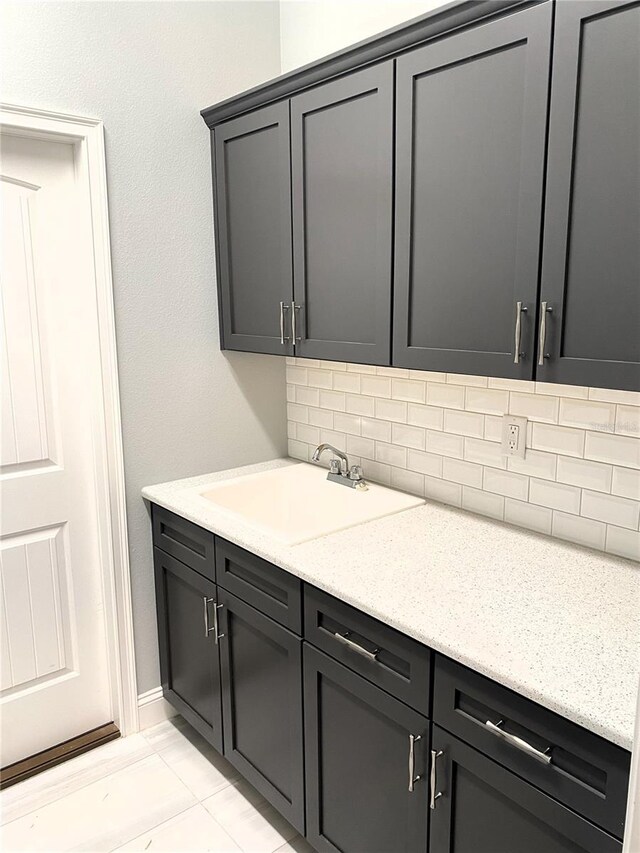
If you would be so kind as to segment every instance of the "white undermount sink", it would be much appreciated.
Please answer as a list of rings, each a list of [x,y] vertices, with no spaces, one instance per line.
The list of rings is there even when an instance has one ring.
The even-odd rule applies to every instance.
[[[245,476],[210,486],[200,492],[201,498],[219,509],[234,515],[287,545],[293,545],[366,522],[424,504],[422,499],[374,484],[368,484],[368,490],[352,489],[341,484],[327,481],[327,469],[303,463]]]

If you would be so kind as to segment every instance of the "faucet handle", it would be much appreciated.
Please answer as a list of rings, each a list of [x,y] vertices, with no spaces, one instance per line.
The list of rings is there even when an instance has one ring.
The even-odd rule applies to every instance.
[[[350,468],[348,476],[350,480],[359,481],[363,479],[363,471],[360,465],[354,465]]]
[[[337,474],[341,473],[340,460],[336,458],[332,458],[330,461],[330,473]]]

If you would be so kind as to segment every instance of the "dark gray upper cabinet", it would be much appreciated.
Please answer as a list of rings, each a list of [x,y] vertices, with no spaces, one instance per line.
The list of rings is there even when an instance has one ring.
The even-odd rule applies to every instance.
[[[557,3],[550,113],[548,162],[541,298],[548,310],[540,315],[542,364],[537,369],[538,380],[635,390],[640,384],[640,3],[616,0]]]
[[[216,127],[214,131],[214,180],[221,337],[222,348],[284,355],[293,353],[289,329],[289,316],[292,289],[289,105],[285,102],[274,104]]]
[[[387,62],[307,91],[291,99],[294,283],[296,310],[296,355],[382,365],[389,364],[391,311],[393,148],[393,62]]]
[[[534,360],[534,319],[537,295],[552,4],[543,4],[440,40],[397,59],[396,223],[394,331],[393,365],[422,369],[531,379]],[[516,325],[519,329],[520,357],[515,360]],[[525,310],[517,317],[518,302]]]

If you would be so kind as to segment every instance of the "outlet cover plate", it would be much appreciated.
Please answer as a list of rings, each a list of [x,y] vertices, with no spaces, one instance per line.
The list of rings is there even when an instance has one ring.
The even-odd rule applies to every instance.
[[[503,456],[525,457],[527,426],[528,421],[526,417],[517,416],[505,414],[502,420],[502,430],[501,447]]]

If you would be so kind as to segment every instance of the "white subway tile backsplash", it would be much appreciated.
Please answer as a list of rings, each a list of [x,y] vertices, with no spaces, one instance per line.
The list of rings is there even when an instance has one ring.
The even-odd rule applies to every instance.
[[[425,431],[423,428],[399,423],[392,423],[392,442],[396,444],[420,450],[425,450]]]
[[[510,396],[509,410],[510,414],[526,417],[532,420],[550,423],[556,423],[558,419],[559,399],[556,397],[532,393],[519,393],[513,392]]]
[[[345,408],[346,412],[368,417],[373,417],[375,409],[375,399],[371,397],[367,397],[356,394],[345,394]]]
[[[614,467],[613,470],[612,494],[632,499],[640,502],[640,471],[619,467]]]
[[[462,492],[462,507],[470,511],[501,520],[504,518],[504,507],[505,499],[501,496],[482,491],[468,486],[464,486]]]
[[[392,379],[392,397],[397,400],[419,403],[424,403],[426,396],[426,383],[407,379]]]
[[[552,534],[557,537],[586,546],[602,550],[605,546],[606,526],[600,522],[591,520],[578,516],[555,511],[553,515]]]
[[[407,413],[407,421],[409,424],[428,428],[439,429],[443,428],[444,409],[438,407],[409,403]]]
[[[391,398],[391,379],[387,377],[362,375],[360,384],[361,388],[361,394],[377,397]]]
[[[499,469],[486,467],[484,470],[483,487],[485,491],[498,494],[523,501],[527,501],[529,489],[529,478],[522,475]]]
[[[399,447],[395,445],[382,442],[376,442],[375,447],[375,459],[380,462],[385,463],[398,468],[407,468],[407,447]]]
[[[449,480],[482,489],[483,468],[479,465],[453,458],[444,458],[443,465],[442,475],[444,479]]]
[[[613,471],[612,467],[601,463],[581,459],[559,456],[557,470],[557,480],[560,482],[598,491],[611,492],[611,487]]]
[[[391,442],[391,422],[379,421],[371,418],[361,417],[361,432],[362,436],[385,442]]]
[[[604,433],[597,433],[587,432],[584,457],[630,468],[640,468],[640,438],[635,438]]]
[[[463,409],[465,404],[465,386],[451,385],[439,383],[428,382],[426,386],[426,402],[430,405],[448,408],[452,408]]]
[[[334,373],[333,380],[333,390],[359,394],[360,392],[360,382],[361,378],[359,374],[356,374],[344,372]]]
[[[501,390],[489,389],[482,389],[470,387],[466,392],[466,410],[489,414],[501,415],[507,412],[509,399],[509,392]]]
[[[324,440],[345,449],[354,463],[360,462],[370,480],[574,542],[640,560],[640,394],[515,380],[286,358],[289,455],[307,461],[316,445]],[[502,416],[506,411],[529,418],[526,458],[501,455]]]
[[[507,498],[505,501],[505,506],[504,521],[542,533],[551,534],[552,518],[552,510],[525,502]]]
[[[581,490],[575,487],[553,482],[532,478],[530,482],[529,500],[534,504],[551,508],[578,515],[580,512]]]
[[[533,448],[544,451],[561,454],[580,457],[584,455],[585,435],[584,431],[568,427],[554,426],[538,423],[534,423],[532,429],[532,444]]]
[[[638,561],[640,561],[640,533],[614,526],[608,524],[606,538],[606,550],[610,553]]]
[[[413,471],[428,475],[441,478],[444,458],[440,455],[430,453],[426,453],[409,449],[407,456],[407,467]]]
[[[584,490],[583,492],[581,513],[584,517],[598,520],[626,528],[637,530],[640,519],[640,507],[638,502],[617,496]]]
[[[574,399],[561,399],[560,408],[559,423],[565,425],[603,432],[613,432],[615,423],[615,406],[608,403]]]
[[[425,496],[429,499],[459,507],[462,505],[462,485],[429,476],[425,476],[425,481],[424,486],[425,492]]]
[[[452,409],[448,409],[444,411],[443,431],[482,438],[484,434],[484,415],[472,412],[460,411]]]

